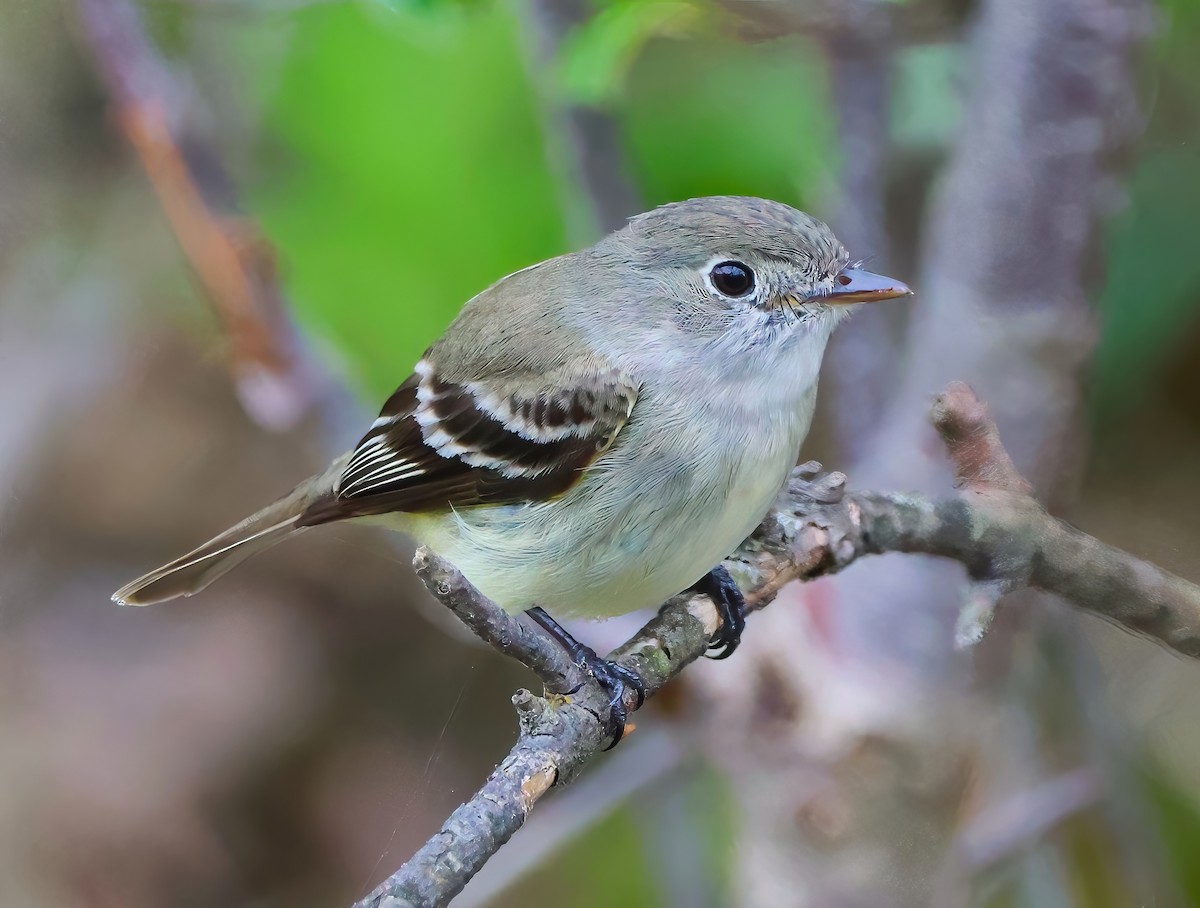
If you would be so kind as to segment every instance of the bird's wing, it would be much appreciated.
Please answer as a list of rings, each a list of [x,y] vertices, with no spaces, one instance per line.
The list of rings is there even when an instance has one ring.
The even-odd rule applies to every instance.
[[[497,379],[461,382],[448,380],[427,357],[386,403],[370,431],[358,443],[334,490],[313,504],[298,521],[298,526],[390,512],[436,511],[455,507],[549,499],[561,494],[578,481],[584,469],[612,445],[631,414],[638,395],[637,385],[621,372],[593,363],[565,365],[544,375],[506,373],[500,394]]]

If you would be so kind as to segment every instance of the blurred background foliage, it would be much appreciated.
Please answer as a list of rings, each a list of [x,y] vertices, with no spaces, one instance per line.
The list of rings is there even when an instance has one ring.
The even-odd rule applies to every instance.
[[[247,179],[249,203],[282,251],[298,313],[375,395],[382,394],[452,318],[463,300],[505,273],[568,249],[562,208],[544,152],[536,89],[523,59],[519,23],[511,8],[497,3],[380,2],[313,4],[288,15],[288,49],[278,68],[264,75],[255,64],[255,42],[245,40],[244,79],[259,86],[265,116],[256,171]],[[610,2],[566,44],[550,90],[579,103],[600,105],[618,115],[638,188],[647,204],[716,193],[753,194],[814,208],[837,174],[837,151],[823,65],[816,50],[796,38],[749,44],[727,41],[728,14],[706,2]],[[1195,322],[1200,258],[1191,253],[1200,189],[1200,64],[1200,3],[1176,0],[1161,9],[1164,21],[1145,83],[1149,126],[1123,209],[1114,220],[1103,286],[1104,333],[1095,364],[1094,411],[1099,418],[1117,417],[1143,397]],[[908,47],[898,54],[892,130],[898,156],[944,151],[955,129],[961,44],[949,42]]]
[[[156,47],[183,73],[192,99],[185,129],[220,150],[235,184],[227,188],[274,246],[291,310],[323,360],[355,388],[365,412],[393,389],[468,297],[505,274],[568,249],[571,212],[543,125],[546,106],[564,101],[597,106],[616,117],[637,190],[647,205],[717,192],[762,195],[820,212],[836,179],[839,155],[824,62],[804,37],[742,41],[727,6],[701,1],[610,0],[567,42],[545,81],[532,70],[521,4],[499,0],[144,0],[138,6]],[[502,753],[511,732],[500,691],[527,681],[406,616],[387,618],[405,557],[380,547],[361,568],[376,579],[332,617],[319,601],[342,594],[333,578],[352,546],[346,536],[277,596],[316,590],[305,616],[297,651],[325,653],[310,670],[352,678],[332,693],[308,690],[315,704],[243,761],[247,765],[196,797],[211,808],[221,859],[187,858],[188,836],[155,868],[143,852],[125,857],[148,878],[116,902],[79,896],[115,885],[87,861],[91,840],[73,839],[1,796],[24,873],[50,876],[62,900],[5,904],[334,904],[400,862]],[[63,563],[91,565],[85,583],[61,594],[62,613],[88,632],[86,644],[46,644],[48,670],[129,629],[97,616],[112,580],[207,529],[188,517],[189,488],[219,489],[233,470],[247,470],[241,488],[211,502],[213,526],[289,484],[303,469],[254,451],[254,434],[219,391],[221,342],[124,147],[116,140],[69,2],[0,1],[0,205],[1,300],[40,319],[87,319],[65,287],[103,275],[101,302],[131,320],[132,349],[98,328],[94,336],[130,353],[97,369],[126,394],[98,412],[172,417],[182,405],[133,388],[134,375],[170,377],[153,362],[197,361],[187,374],[242,441],[175,426],[195,447],[168,455],[157,478],[141,471],[149,455],[112,467],[128,484],[148,486],[149,502],[140,510],[109,499],[92,526],[66,509],[6,519],[9,559],[43,559],[48,566],[20,570],[42,583]],[[1142,77],[1147,127],[1094,284],[1104,323],[1091,389],[1097,444],[1122,452],[1145,445],[1147,400],[1165,393],[1177,402],[1171,419],[1200,419],[1200,3],[1166,0]],[[614,810],[503,897],[503,904],[672,905],[652,864],[636,804]],[[957,127],[966,50],[953,33],[896,50],[890,193],[920,203]],[[1200,786],[1194,735],[1146,741],[1147,784],[1181,882],[1200,906],[1200,821],[1192,805]],[[716,775],[700,771],[689,785],[692,824],[703,831],[709,905],[722,903],[732,836]],[[1129,493],[1110,482],[1112,515],[1103,511],[1105,481],[1122,468],[1099,457],[1090,520],[1116,527]],[[1197,534],[1140,551],[1195,577]],[[162,442],[126,422],[102,423],[93,438],[136,451]],[[48,620],[28,617],[28,586],[6,591],[0,626]],[[164,902],[178,881],[222,874],[233,882]],[[324,757],[349,728],[380,739],[348,756]],[[138,547],[138,520],[163,529],[162,553]],[[1186,447],[1171,460],[1174,478],[1196,470],[1200,454]],[[420,712],[401,701],[432,678],[436,693]],[[279,667],[249,680],[282,687],[291,676]],[[35,702],[21,722],[52,724]],[[462,675],[491,679],[455,696]],[[113,657],[94,677],[113,677],[125,657]],[[921,238],[897,237],[901,261]],[[46,488],[62,485],[65,469],[41,477]],[[19,482],[4,476],[15,513]],[[20,829],[43,830],[40,851]],[[1159,539],[1178,539],[1169,514]],[[171,503],[175,523],[152,523]],[[197,460],[229,458],[202,474]],[[1009,892],[992,904],[1024,904]],[[10,659],[12,692],[22,688]],[[59,639],[39,625],[37,640]],[[76,466],[92,477],[96,460]]]
[[[470,296],[506,273],[568,250],[563,214],[539,124],[537,94],[524,64],[517,20],[504,4],[363,4],[311,5],[292,16],[289,52],[265,100],[264,147],[249,202],[289,263],[288,283],[302,318],[329,338],[374,396],[386,393]],[[638,184],[648,206],[674,199],[718,193],[754,194],[804,204],[832,173],[831,124],[819,64],[788,45],[746,46],[720,39],[712,11],[682,3],[620,3],[606,8],[567,48],[558,83],[547,88],[577,100],[604,101],[621,116]]]

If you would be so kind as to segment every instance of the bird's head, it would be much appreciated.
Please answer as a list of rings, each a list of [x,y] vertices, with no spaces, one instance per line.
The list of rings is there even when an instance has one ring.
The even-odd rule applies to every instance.
[[[824,223],[785,204],[753,197],[703,197],[665,205],[632,219],[628,226],[602,241],[597,251],[633,270],[657,289],[648,305],[669,307],[669,318],[682,329],[708,337],[723,336],[740,347],[751,347],[799,332],[824,338],[853,305],[912,295],[906,284],[853,266],[846,250]]]

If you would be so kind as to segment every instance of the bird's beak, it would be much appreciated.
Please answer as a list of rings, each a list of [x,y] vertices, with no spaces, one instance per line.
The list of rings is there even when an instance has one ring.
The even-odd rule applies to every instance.
[[[842,270],[835,279],[834,289],[820,298],[820,302],[831,305],[858,303],[869,303],[913,295],[913,291],[905,284],[897,280],[857,268],[849,267]]]

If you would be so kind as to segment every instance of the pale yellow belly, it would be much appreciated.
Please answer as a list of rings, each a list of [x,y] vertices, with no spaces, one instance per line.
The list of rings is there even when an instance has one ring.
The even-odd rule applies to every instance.
[[[723,559],[755,528],[774,500],[796,458],[796,441],[786,439],[751,453],[738,452],[731,462],[682,465],[670,473],[634,479],[617,471],[590,476],[564,496],[553,501],[436,515],[404,515],[398,526],[457,565],[474,585],[508,611],[517,612],[538,604],[557,617],[605,618],[652,606],[689,587]]]

